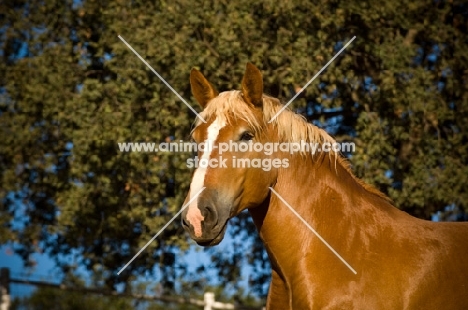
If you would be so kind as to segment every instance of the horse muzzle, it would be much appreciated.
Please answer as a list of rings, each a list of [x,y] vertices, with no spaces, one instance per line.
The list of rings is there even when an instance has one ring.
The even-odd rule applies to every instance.
[[[230,208],[218,207],[215,200],[203,197],[200,197],[195,205],[191,206],[192,209],[185,210],[182,214],[182,226],[189,234],[192,239],[202,246],[213,246],[218,244],[223,240],[229,218],[229,212]]]

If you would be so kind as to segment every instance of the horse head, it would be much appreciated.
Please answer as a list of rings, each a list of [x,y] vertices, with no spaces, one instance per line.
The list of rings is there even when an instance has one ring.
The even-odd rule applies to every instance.
[[[276,141],[278,137],[273,125],[268,123],[269,119],[265,112],[264,100],[278,100],[264,95],[262,74],[254,65],[249,63],[244,74],[241,91],[230,91],[219,94],[215,89],[199,71],[195,69],[191,70],[190,80],[192,93],[203,109],[202,115],[206,119],[206,123],[199,121],[192,133],[192,138],[199,145],[204,142],[203,150],[198,149],[198,158],[199,166],[194,172],[189,191],[185,203],[192,200],[188,207],[182,214],[182,223],[184,228],[199,245],[208,246],[216,245],[223,239],[228,220],[246,209],[255,207],[261,204],[269,195],[269,187],[273,185],[276,179],[278,168],[281,164],[281,159],[275,157],[273,153],[257,152],[252,149],[252,145],[256,144],[261,146],[267,142]]]

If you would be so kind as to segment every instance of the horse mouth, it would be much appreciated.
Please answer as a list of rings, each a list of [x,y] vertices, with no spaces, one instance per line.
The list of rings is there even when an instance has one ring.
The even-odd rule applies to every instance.
[[[227,220],[223,227],[220,231],[217,236],[210,240],[203,239],[205,240],[201,241],[196,241],[197,244],[204,247],[216,246],[217,245],[223,240],[225,232],[227,227],[227,222],[228,222]]]

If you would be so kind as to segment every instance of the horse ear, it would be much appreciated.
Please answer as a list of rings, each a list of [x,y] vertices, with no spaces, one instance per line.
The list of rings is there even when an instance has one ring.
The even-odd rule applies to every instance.
[[[190,78],[191,90],[193,95],[196,99],[202,108],[206,108],[207,103],[212,99],[219,95],[218,94],[217,90],[211,85],[201,72],[194,68],[191,71]]]
[[[246,67],[246,71],[242,80],[242,93],[246,102],[251,104],[257,107],[263,107],[263,81],[262,74],[256,66],[249,62]]]

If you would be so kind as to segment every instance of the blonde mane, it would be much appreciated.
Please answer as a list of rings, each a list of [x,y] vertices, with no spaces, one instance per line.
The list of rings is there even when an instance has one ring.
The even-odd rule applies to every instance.
[[[220,93],[216,98],[212,99],[200,115],[206,120],[215,117],[229,123],[232,117],[244,120],[255,132],[260,132],[265,126],[283,107],[280,101],[276,98],[263,94],[263,120],[259,121],[255,116],[250,106],[245,102],[241,91],[235,90]],[[304,117],[295,113],[289,109],[285,109],[273,120],[272,124],[277,130],[279,142],[291,143],[296,142],[317,143],[321,145],[326,142],[332,144],[336,142],[326,131],[306,121]],[[390,202],[391,199],[374,187],[357,178],[352,172],[348,160],[338,153],[330,149],[329,155],[335,157],[335,162],[339,164],[362,186],[368,191]],[[200,125],[202,121],[197,118],[196,126]]]

